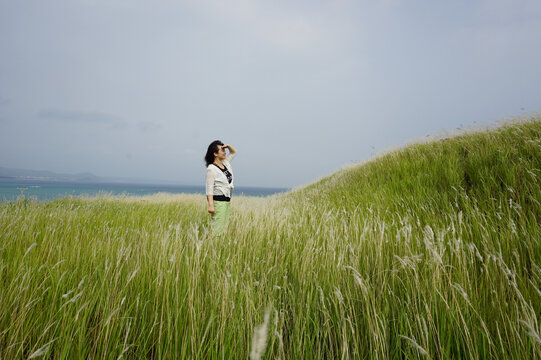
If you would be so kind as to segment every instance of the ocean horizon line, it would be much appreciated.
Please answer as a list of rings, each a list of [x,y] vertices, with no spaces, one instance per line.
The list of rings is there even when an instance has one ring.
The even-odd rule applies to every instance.
[[[39,201],[48,201],[60,198],[74,196],[94,196],[105,193],[109,193],[113,195],[143,196],[163,192],[175,194],[185,193],[205,195],[205,185],[186,185],[139,183],[103,182],[59,181],[28,179],[12,179],[0,178],[0,201],[13,201],[23,196],[26,198],[33,198]],[[290,188],[274,187],[236,186],[234,193],[236,195],[264,197],[291,190]]]

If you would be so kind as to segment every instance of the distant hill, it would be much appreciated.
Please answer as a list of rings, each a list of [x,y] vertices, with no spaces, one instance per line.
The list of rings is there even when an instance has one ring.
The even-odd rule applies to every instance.
[[[107,181],[107,179],[101,178],[89,172],[85,172],[76,174],[60,174],[49,171],[45,171],[22,169],[0,167],[0,180],[24,180],[66,182],[102,182]]]
[[[116,183],[149,184],[178,185],[178,182],[174,181],[167,181],[161,180],[125,178],[107,177],[103,177],[97,176],[89,172],[85,172],[74,174],[67,174],[59,173],[43,170],[35,170],[0,167],[0,182],[5,181],[9,182],[16,181],[31,181],[54,182],[92,183],[108,183],[106,184]]]

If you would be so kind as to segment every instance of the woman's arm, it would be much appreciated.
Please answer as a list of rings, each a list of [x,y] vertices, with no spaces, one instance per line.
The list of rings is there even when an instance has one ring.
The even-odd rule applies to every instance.
[[[208,206],[208,212],[212,214],[216,213],[215,212],[213,200],[213,195],[214,185],[215,179],[213,171],[209,168],[207,168],[206,177],[206,191]]]
[[[227,144],[222,147],[225,149],[227,149],[225,148],[229,149],[230,154],[234,154],[236,153],[236,149],[232,146],[229,144]]]
[[[207,195],[208,208],[208,212],[212,214],[215,214],[215,212],[213,200],[213,195]]]
[[[235,148],[228,144],[227,144],[222,147],[225,149],[229,149],[229,153],[226,158],[226,159],[229,163],[234,157],[236,153],[237,152]]]

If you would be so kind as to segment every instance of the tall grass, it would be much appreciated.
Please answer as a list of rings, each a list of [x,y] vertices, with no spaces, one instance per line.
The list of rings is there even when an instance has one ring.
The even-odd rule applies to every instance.
[[[541,120],[535,118],[488,131],[410,146],[361,165],[345,169],[304,188],[269,198],[235,197],[228,234],[219,238],[210,237],[205,202],[201,196],[164,194],[139,198],[122,197],[70,198],[44,203],[22,200],[0,204],[0,358],[249,358],[537,358],[541,357],[541,224]]]

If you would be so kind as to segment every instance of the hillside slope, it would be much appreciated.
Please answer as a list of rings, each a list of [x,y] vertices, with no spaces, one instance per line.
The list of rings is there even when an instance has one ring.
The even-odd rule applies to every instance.
[[[291,198],[298,199],[304,197],[327,206],[346,209],[355,207],[368,208],[385,213],[415,212],[420,218],[444,213],[450,209],[467,211],[473,202],[481,211],[494,215],[509,208],[521,209],[530,221],[539,221],[541,217],[541,117],[537,116],[518,122],[505,125],[499,128],[468,134],[422,144],[415,144],[387,154],[364,164],[343,169],[304,188],[290,193]]]

